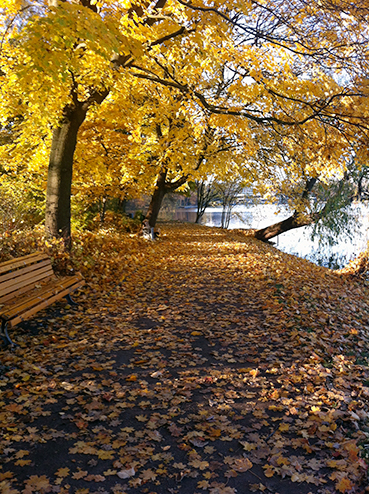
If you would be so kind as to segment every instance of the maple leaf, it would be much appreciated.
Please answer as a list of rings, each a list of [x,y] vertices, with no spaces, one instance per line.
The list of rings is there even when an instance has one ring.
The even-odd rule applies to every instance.
[[[34,475],[29,477],[30,478],[25,481],[25,488],[23,491],[24,494],[30,494],[38,490],[40,491],[48,489],[50,485],[48,480],[46,476],[44,475],[40,476]]]
[[[222,484],[218,484],[216,487],[212,487],[209,491],[210,494],[236,494],[236,489],[230,487]]]
[[[291,481],[294,482],[301,482],[305,481],[306,477],[306,475],[304,474],[293,473],[291,477]]]
[[[252,468],[253,464],[252,463],[248,458],[244,458],[240,459],[236,459],[232,464],[232,468],[238,472],[245,472]]]
[[[249,443],[246,441],[240,441],[240,443],[243,447],[243,449],[247,451],[251,451],[256,449],[256,445],[251,443]]]
[[[105,460],[110,459],[114,459],[114,451],[112,451],[98,450],[97,454],[100,459]]]
[[[105,477],[108,476],[116,475],[117,474],[117,470],[113,470],[109,469],[109,470],[103,472],[103,474]]]
[[[11,485],[8,481],[0,481],[0,489],[2,494],[20,494],[20,491],[16,489],[13,489]]]
[[[9,472],[0,472],[0,481],[2,481],[6,479],[11,479],[14,475],[13,473],[8,471]]]
[[[344,493],[348,492],[352,490],[354,486],[351,481],[351,480],[346,477],[342,477],[335,485],[335,487],[339,492]]]
[[[140,477],[141,477],[144,482],[150,481],[154,481],[155,480],[157,476],[155,472],[153,470],[149,469],[143,471]]]
[[[280,423],[279,429],[281,432],[288,431],[289,429],[289,424],[285,423],[281,424]]]
[[[196,459],[190,461],[189,464],[195,468],[197,468],[201,470],[204,470],[209,467],[209,463],[206,461],[204,461]]]
[[[64,468],[59,468],[55,475],[59,477],[67,477],[69,475],[70,469],[66,467]]]
[[[147,434],[150,438],[151,439],[158,442],[162,441],[163,438],[159,431],[155,430],[151,431],[150,429],[148,432],[147,430]]]
[[[145,422],[149,419],[146,416],[142,415],[137,415],[136,418],[139,422]]]
[[[25,450],[20,450],[15,454],[15,458],[23,458],[24,456],[28,456],[30,454],[29,451]]]
[[[205,489],[204,490],[208,489],[210,485],[208,481],[206,480],[202,480],[198,482],[197,487],[201,489]]]
[[[275,471],[270,465],[266,465],[264,468],[263,466],[264,470],[264,475],[269,478],[273,476],[275,472]]]
[[[84,477],[85,482],[86,481],[100,482],[104,482],[106,480],[104,476],[100,475],[97,475],[91,474]]]
[[[259,489],[262,493],[263,492],[267,489],[267,487],[260,483],[261,484],[249,484],[250,491],[253,492],[257,492]]]
[[[21,459],[15,462],[15,464],[19,466],[23,466],[30,465],[32,462],[32,460],[23,460]]]
[[[72,474],[72,478],[76,479],[77,480],[81,479],[87,476],[88,474],[88,472],[86,471],[82,471],[80,468],[79,471],[75,472]]]

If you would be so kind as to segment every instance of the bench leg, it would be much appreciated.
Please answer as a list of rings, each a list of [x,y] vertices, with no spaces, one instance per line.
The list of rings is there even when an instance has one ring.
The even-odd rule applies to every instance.
[[[7,322],[5,322],[3,321],[2,323],[0,336],[3,340],[6,346],[10,344],[13,347],[18,346],[17,344],[13,342],[9,336],[7,329]]]
[[[77,305],[79,304],[75,302],[72,298],[70,294],[67,294],[65,297],[70,305]]]

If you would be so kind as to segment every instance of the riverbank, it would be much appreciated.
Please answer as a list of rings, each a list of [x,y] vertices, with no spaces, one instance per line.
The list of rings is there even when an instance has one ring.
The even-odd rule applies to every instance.
[[[368,401],[369,397],[368,290],[364,286],[337,273],[282,252],[239,231],[226,231],[194,225],[173,224],[161,226],[159,241],[151,242],[132,236],[121,237],[110,232],[77,240],[74,261],[87,279],[87,289],[77,297],[79,308],[65,308],[63,302],[44,313],[43,328],[34,321],[11,332],[19,347],[13,352],[0,350],[1,427],[0,451],[3,462],[0,472],[0,491],[9,494],[47,492],[78,494],[129,493],[229,494],[255,492],[309,494],[364,492],[368,484],[366,459],[369,455]]]
[[[306,226],[284,233],[272,239],[279,250],[310,260],[316,264],[335,269],[340,269],[346,266],[348,262],[354,259],[362,252],[366,250],[369,238],[369,210],[366,204],[361,203],[350,206],[347,210],[346,228],[341,230],[340,233],[322,229],[317,231],[313,238],[314,225]],[[291,212],[286,206],[269,204],[247,204],[235,206],[230,219],[229,229],[258,229],[267,227],[290,216]],[[173,210],[164,210],[161,216],[166,219],[195,222],[196,217],[196,208],[186,207]],[[201,221],[204,226],[221,227],[222,208],[208,207]],[[327,241],[328,236],[331,237],[330,242]]]

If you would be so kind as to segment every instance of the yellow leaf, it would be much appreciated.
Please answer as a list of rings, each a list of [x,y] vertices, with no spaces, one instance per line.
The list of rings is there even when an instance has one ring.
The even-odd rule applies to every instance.
[[[267,466],[262,468],[266,468],[264,470],[264,475],[269,478],[273,476],[275,472],[274,473],[274,469],[269,465],[265,465]]]
[[[289,424],[287,423],[282,423],[281,425],[280,423],[279,430],[283,432],[285,431],[288,431],[289,429]]]
[[[117,470],[113,470],[109,469],[109,470],[103,472],[103,475],[106,476],[110,476],[115,475],[117,474]]]
[[[240,458],[242,459],[238,459],[233,463],[232,467],[235,471],[240,472],[245,472],[252,468],[253,465],[251,461],[247,458]]]
[[[72,478],[78,480],[83,478],[87,476],[88,475],[88,471],[83,471],[79,469],[79,471],[73,473]]]
[[[25,450],[20,450],[16,453],[15,458],[23,458],[24,456],[28,456],[30,454],[29,451]]]
[[[139,422],[145,422],[149,419],[146,416],[142,415],[137,415],[136,418]]]
[[[10,483],[7,481],[0,481],[0,492],[3,494],[19,494],[20,492],[21,491],[12,488]]]
[[[129,376],[126,379],[126,381],[131,382],[133,382],[137,380],[137,376],[133,374]]]
[[[15,462],[15,465],[22,466],[30,465],[32,462],[32,460],[28,459],[29,460],[20,459]]]
[[[245,451],[251,451],[256,449],[256,446],[254,444],[244,441],[240,441],[240,443]]]
[[[201,470],[205,470],[208,466],[209,468],[209,464],[207,461],[203,461],[196,459],[189,462],[189,464],[195,468],[197,468]]]
[[[67,477],[69,475],[70,469],[66,467],[64,468],[59,468],[55,475],[59,477]]]
[[[335,486],[338,491],[342,493],[344,493],[348,492],[352,490],[354,486],[351,481],[347,477],[343,477]]]
[[[294,482],[301,482],[305,479],[305,475],[300,475],[296,473],[294,473],[291,477],[291,481]]]
[[[105,460],[110,459],[114,459],[114,452],[112,451],[99,450],[97,453],[97,455],[100,459]]]

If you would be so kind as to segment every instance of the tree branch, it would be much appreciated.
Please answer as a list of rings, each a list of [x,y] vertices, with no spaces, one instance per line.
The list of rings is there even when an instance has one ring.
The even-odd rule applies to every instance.
[[[173,182],[166,182],[165,187],[167,189],[167,193],[168,192],[175,190],[186,183],[189,177],[189,175],[187,175],[180,177],[180,178]]]

